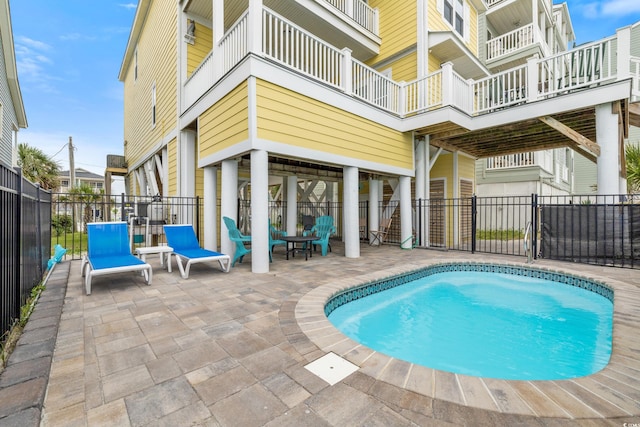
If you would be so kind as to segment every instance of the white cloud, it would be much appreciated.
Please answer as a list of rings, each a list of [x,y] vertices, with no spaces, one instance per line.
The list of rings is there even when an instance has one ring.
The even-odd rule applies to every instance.
[[[134,9],[138,6],[137,5],[136,3],[121,3],[123,4],[119,4],[119,6],[128,9]]]
[[[18,36],[16,39],[16,44],[25,46],[32,49],[43,51],[47,51],[51,50],[51,46],[49,44],[26,37],[22,36]]]
[[[624,16],[629,14],[636,13],[640,12],[640,1],[636,0],[611,0],[609,1],[604,1],[601,6],[602,14],[606,16]]]

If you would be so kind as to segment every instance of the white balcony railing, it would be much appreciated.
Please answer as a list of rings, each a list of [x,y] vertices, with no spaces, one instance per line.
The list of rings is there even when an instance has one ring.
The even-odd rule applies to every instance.
[[[536,41],[534,25],[532,23],[500,36],[492,39],[487,42],[487,61],[495,60],[500,57],[508,55],[519,50],[533,45]]]
[[[491,157],[486,159],[486,168],[489,170],[525,167],[536,165],[535,152],[528,152],[524,153],[519,153],[515,154]]]
[[[265,7],[256,12],[248,11],[227,32],[220,43],[186,81],[183,90],[183,109],[188,108],[249,53],[266,58],[285,67],[393,114],[403,117],[447,106],[453,106],[470,115],[478,115],[506,107],[559,95],[573,90],[614,80],[619,77],[612,72],[618,67],[612,47],[614,36],[576,49],[540,59],[530,58],[526,64],[477,80],[465,80],[454,71],[450,63],[443,64],[441,69],[427,76],[405,83],[399,83],[352,58],[349,49],[339,50]],[[627,68],[633,81],[634,94],[640,95],[640,58],[631,58]]]
[[[640,58],[636,57],[632,57],[630,60],[630,72],[632,79],[632,95],[636,101],[640,99]]]
[[[314,36],[270,10],[264,8],[263,15],[263,22],[262,53],[266,56],[304,74],[328,84],[339,88],[342,84],[342,72],[341,68],[343,63],[342,52],[320,39]]]
[[[352,90],[353,95],[385,110],[393,112],[399,111],[401,106],[400,101],[401,85],[382,74],[368,67],[364,64],[354,59],[352,61],[353,66],[352,71]]]
[[[321,0],[331,5],[350,18],[359,25],[375,35],[379,35],[378,24],[379,18],[377,9],[373,9],[366,3],[361,0]]]

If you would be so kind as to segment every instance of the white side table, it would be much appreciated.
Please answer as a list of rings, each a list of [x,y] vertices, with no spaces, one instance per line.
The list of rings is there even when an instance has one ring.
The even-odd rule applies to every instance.
[[[168,272],[172,272],[171,261],[171,255],[173,252],[173,248],[169,246],[164,245],[160,246],[139,247],[135,249],[136,255],[138,255],[142,261],[146,261],[146,254],[160,254],[160,259],[161,265],[164,266],[164,260],[166,255]]]

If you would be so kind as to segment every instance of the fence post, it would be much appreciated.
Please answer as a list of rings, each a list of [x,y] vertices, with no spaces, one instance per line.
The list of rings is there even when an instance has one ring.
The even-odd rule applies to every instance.
[[[16,258],[14,263],[16,270],[16,291],[14,301],[14,308],[13,312],[15,316],[20,312],[22,289],[22,272],[21,253],[22,249],[21,241],[23,241],[22,237],[22,214],[23,192],[23,176],[21,168],[15,168],[18,173],[17,192],[16,221],[16,237],[17,237],[15,254]]]
[[[476,241],[477,219],[477,197],[475,194],[472,196],[471,207],[471,219],[472,223],[471,232],[471,252],[475,254],[476,248]]]
[[[41,208],[40,185],[36,182],[36,219],[36,244],[37,248],[36,251],[38,262],[38,273],[41,278],[43,275],[43,269],[42,271],[43,264],[42,241],[42,235],[41,212]]]
[[[200,196],[196,196],[196,222],[196,235],[199,236],[200,236]]]
[[[538,229],[538,196],[536,193],[532,193],[531,198],[531,214],[532,230],[533,236],[531,248],[533,257],[533,259],[537,259],[537,255]]]
[[[125,193],[121,193],[121,205],[120,212],[121,219],[122,221],[126,221],[125,214]]]

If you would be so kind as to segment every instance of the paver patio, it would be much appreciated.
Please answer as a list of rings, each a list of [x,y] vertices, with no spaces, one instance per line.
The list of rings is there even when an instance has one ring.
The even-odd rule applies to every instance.
[[[91,296],[85,296],[77,261],[69,262],[70,270],[42,414],[42,426],[148,425],[187,426],[350,426],[373,425],[389,426],[432,425],[618,425],[640,422],[640,342],[635,331],[640,324],[640,271],[540,261],[535,266],[555,268],[598,278],[610,278],[617,292],[612,367],[606,375],[596,374],[568,386],[553,382],[542,382],[534,388],[540,393],[531,397],[531,382],[498,382],[432,371],[431,376],[416,377],[420,368],[360,349],[360,355],[347,355],[354,364],[360,356],[359,370],[332,386],[303,367],[327,353],[322,347],[331,346],[340,354],[338,342],[349,342],[342,337],[327,339],[308,332],[299,301],[304,303],[327,286],[344,286],[391,271],[408,270],[443,261],[490,261],[526,264],[524,257],[498,257],[476,254],[362,245],[360,259],[344,258],[342,245],[332,242],[333,251],[326,257],[284,259],[284,251],[276,249],[269,274],[251,274],[250,257],[226,274],[208,265],[194,265],[188,279],[181,279],[177,269],[168,274],[153,257],[154,281],[147,287],[141,277],[130,273],[96,279]],[[602,389],[604,398],[595,395],[590,389]],[[501,398],[487,390],[501,391]],[[626,311],[618,313],[618,305]]]

